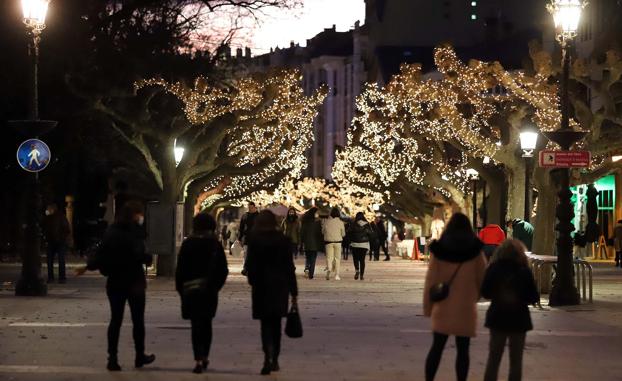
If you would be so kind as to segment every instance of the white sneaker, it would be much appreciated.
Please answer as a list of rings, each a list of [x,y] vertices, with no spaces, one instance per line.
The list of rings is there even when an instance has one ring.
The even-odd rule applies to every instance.
[[[307,278],[309,277],[309,271],[310,270],[306,269],[304,271],[304,277]]]
[[[341,280],[340,276],[337,275],[335,278],[335,280],[339,281],[340,280]]]

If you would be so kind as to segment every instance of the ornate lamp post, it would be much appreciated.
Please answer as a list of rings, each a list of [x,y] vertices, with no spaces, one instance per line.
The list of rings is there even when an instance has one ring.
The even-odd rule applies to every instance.
[[[477,189],[479,177],[479,172],[472,168],[467,168],[466,173],[468,178],[472,184],[472,221],[474,230],[476,230],[478,226],[477,219]]]
[[[557,223],[556,228],[558,234],[556,243],[557,259],[556,277],[554,281],[550,296],[550,306],[575,305],[580,304],[580,298],[573,279],[573,244],[571,233],[575,228],[571,222],[574,215],[571,199],[572,194],[569,188],[569,169],[559,169],[560,179],[560,190],[558,194],[559,201],[556,210]],[[569,110],[568,89],[570,58],[570,45],[577,33],[578,26],[584,4],[583,0],[553,0],[546,6],[554,18],[556,28],[557,38],[561,45],[563,57],[563,77],[561,83],[561,111],[562,115],[561,126],[557,131],[544,133],[547,138],[556,143],[565,151],[569,150],[573,144],[585,136],[585,133],[572,130],[569,125]]]
[[[22,264],[21,276],[16,285],[15,292],[17,296],[42,296],[47,294],[47,287],[41,276],[40,245],[40,231],[41,197],[38,185],[38,172],[27,175],[27,197],[29,201],[26,207],[24,241],[23,250],[21,254]],[[21,120],[9,121],[9,125],[25,136],[32,137],[38,137],[53,129],[56,125],[57,121],[39,120],[38,103],[38,67],[39,45],[42,32],[45,28],[45,19],[47,12],[49,0],[22,0],[23,20],[32,39],[29,45],[29,54],[32,60],[32,88],[30,96],[30,114],[28,120]]]
[[[520,133],[520,143],[523,154],[522,156],[525,160],[525,186],[524,221],[530,222],[532,200],[531,195],[532,192],[531,187],[531,178],[533,154],[537,144],[538,136],[538,131],[532,126],[526,126]]]

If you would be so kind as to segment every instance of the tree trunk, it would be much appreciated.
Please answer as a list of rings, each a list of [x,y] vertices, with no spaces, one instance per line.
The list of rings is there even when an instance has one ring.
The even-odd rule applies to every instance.
[[[539,255],[555,255],[555,240],[556,236],[555,227],[556,222],[555,211],[557,203],[557,192],[558,186],[552,179],[548,170],[537,168],[534,174],[534,184],[538,192],[536,215],[534,222],[535,226],[533,252]]]
[[[177,204],[181,195],[181,191],[177,183],[177,176],[174,158],[171,151],[171,155],[165,155],[161,168],[163,187],[160,199],[160,206],[163,210],[163,215],[168,216],[157,222],[158,226],[157,231],[167,236],[160,238],[166,248],[158,255],[157,270],[157,276],[171,277],[175,275],[178,245],[180,241],[177,236],[177,224],[176,220]]]
[[[525,189],[525,168],[524,163],[519,164],[505,169],[506,171],[508,182],[508,200],[506,220],[510,220],[515,218],[519,218],[523,219],[524,215]]]

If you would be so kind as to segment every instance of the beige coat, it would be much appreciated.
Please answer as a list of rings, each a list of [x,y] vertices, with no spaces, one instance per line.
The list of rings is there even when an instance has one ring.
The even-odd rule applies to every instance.
[[[485,255],[481,254],[463,264],[451,285],[449,295],[445,300],[432,304],[429,299],[429,290],[433,284],[449,281],[459,264],[437,259],[432,254],[425,281],[424,290],[424,314],[432,319],[432,331],[448,335],[471,337],[476,336],[477,324],[477,302],[480,297],[480,288],[483,281],[486,265]]]

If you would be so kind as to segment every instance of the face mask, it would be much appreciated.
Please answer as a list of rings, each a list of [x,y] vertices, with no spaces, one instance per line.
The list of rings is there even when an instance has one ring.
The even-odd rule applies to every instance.
[[[46,210],[45,213],[46,216],[50,216],[52,213],[48,210]]]
[[[144,216],[139,216],[138,219],[137,224],[138,222],[138,225],[142,226],[144,223]]]
[[[319,214],[315,214],[315,218],[318,219],[319,218]]]

